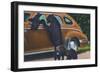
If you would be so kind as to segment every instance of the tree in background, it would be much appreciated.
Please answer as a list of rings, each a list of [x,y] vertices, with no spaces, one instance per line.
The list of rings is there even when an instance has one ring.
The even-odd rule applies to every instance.
[[[89,42],[90,40],[90,14],[84,14],[74,13],[70,13],[68,14],[74,18],[81,28],[84,34],[85,33],[87,35]]]

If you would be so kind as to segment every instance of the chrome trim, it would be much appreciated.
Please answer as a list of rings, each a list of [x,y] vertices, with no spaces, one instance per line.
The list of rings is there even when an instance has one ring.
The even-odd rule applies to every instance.
[[[82,43],[86,43],[87,42],[88,44],[88,40],[84,39],[80,39],[79,42]]]
[[[50,51],[45,51],[37,52],[25,53],[23,54],[26,55],[37,54],[45,53],[49,52],[53,52],[55,50],[48,50]]]
[[[81,30],[73,28],[67,28],[61,27],[61,29],[70,29],[74,31],[76,31],[83,32]],[[23,29],[28,29],[28,30],[32,28],[25,28]],[[40,29],[46,29],[44,28],[37,28]]]

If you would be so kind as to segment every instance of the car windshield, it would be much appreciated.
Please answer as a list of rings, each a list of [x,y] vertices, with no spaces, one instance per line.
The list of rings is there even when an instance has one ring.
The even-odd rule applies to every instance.
[[[30,14],[28,13],[24,13],[24,21],[25,21],[29,18]]]

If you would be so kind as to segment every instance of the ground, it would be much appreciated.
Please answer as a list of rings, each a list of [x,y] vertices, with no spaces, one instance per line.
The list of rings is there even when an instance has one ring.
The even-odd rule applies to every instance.
[[[89,59],[90,57],[90,51],[88,51],[83,53],[82,53],[78,55],[78,59]],[[45,59],[33,60],[36,61],[47,61],[54,60],[54,58],[45,58]]]

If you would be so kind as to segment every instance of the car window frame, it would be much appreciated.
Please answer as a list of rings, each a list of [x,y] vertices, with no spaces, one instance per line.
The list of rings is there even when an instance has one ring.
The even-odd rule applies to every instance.
[[[54,15],[55,17],[58,21],[60,23],[61,26],[63,24],[63,19],[59,15]],[[59,17],[60,18],[60,21],[59,20],[57,17]],[[56,17],[56,16],[58,16]],[[61,22],[60,22],[61,21]]]

